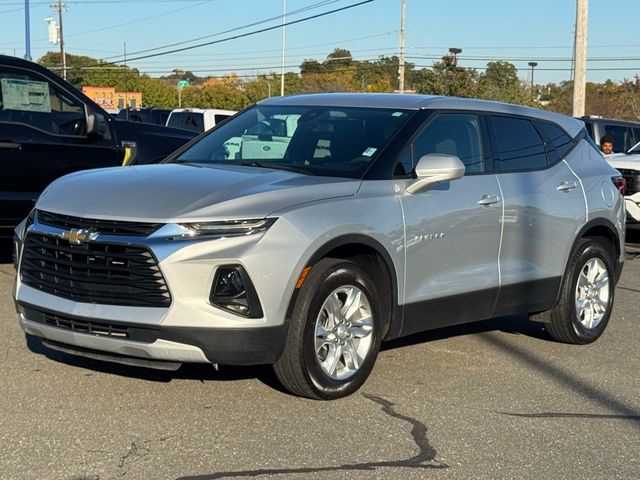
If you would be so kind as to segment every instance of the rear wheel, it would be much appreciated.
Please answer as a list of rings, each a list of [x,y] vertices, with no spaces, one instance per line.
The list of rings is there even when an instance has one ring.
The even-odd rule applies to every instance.
[[[609,320],[613,304],[614,292],[614,278],[613,261],[609,252],[598,241],[591,239],[584,239],[580,243],[569,264],[565,277],[559,302],[546,316],[547,328],[551,336],[556,340],[567,343],[580,344],[586,344],[595,341],[604,331]]]
[[[337,259],[323,259],[314,266],[302,287],[295,304],[285,348],[281,357],[274,365],[275,372],[283,385],[294,394],[317,399],[332,399],[344,397],[356,391],[366,380],[371,371],[380,348],[382,324],[379,300],[375,284],[366,270],[354,262]]]

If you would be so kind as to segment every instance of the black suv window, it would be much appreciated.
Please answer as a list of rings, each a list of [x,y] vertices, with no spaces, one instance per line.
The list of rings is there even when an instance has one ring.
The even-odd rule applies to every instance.
[[[482,151],[482,142],[478,116],[474,114],[442,113],[432,120],[416,138],[413,144],[413,152],[414,166],[422,156],[434,153],[440,153],[458,156],[465,165],[465,173],[479,173],[484,172],[484,165]]]
[[[625,152],[632,148],[635,144],[633,136],[633,132],[631,128],[626,126],[608,124],[610,125],[605,125],[605,134],[609,136],[613,139],[613,149],[614,153]]]
[[[167,126],[192,130],[198,132],[204,132],[204,117],[203,113],[195,112],[188,112],[184,111],[182,112],[175,112],[170,115]]]
[[[499,166],[500,172],[514,172],[540,169],[547,167],[547,162],[544,143],[531,121],[520,118],[500,116],[492,116],[492,123],[500,159]]]
[[[229,117],[231,115],[221,114],[215,114],[214,117],[214,121],[216,125]]]
[[[0,122],[15,123],[26,125],[52,134],[82,136],[86,135],[86,118],[84,105],[48,81],[32,74],[6,68],[0,68]]]
[[[547,137],[560,158],[564,157],[568,151],[572,148],[574,144],[570,136],[566,132],[556,125],[544,122],[540,122],[539,125],[542,130]]]

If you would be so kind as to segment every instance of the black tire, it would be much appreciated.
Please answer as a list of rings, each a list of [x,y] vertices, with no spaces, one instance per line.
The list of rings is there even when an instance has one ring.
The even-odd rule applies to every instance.
[[[348,260],[325,258],[314,265],[301,288],[295,303],[289,327],[287,340],[282,355],[274,365],[275,372],[283,386],[293,394],[314,399],[336,399],[350,395],[362,386],[370,374],[380,349],[382,326],[382,311],[379,298],[375,284],[366,270],[357,264]],[[371,340],[366,355],[350,378],[340,379],[331,378],[323,369],[316,353],[316,322],[324,304],[338,289],[352,287],[356,287],[364,294],[371,310]]]
[[[555,307],[546,313],[545,318],[547,329],[552,338],[561,342],[573,344],[586,344],[594,342],[604,331],[611,315],[615,288],[615,277],[611,253],[597,240],[587,238],[581,241],[569,262],[563,283],[559,302]],[[592,259],[597,259],[605,266],[608,277],[608,296],[606,302],[606,309],[602,318],[593,328],[588,328],[582,323],[576,307],[576,287],[582,271]]]

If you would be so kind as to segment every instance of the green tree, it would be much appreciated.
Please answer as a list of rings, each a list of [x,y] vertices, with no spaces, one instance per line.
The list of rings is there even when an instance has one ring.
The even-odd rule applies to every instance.
[[[479,76],[479,83],[478,96],[482,98],[510,103],[526,105],[537,105],[531,87],[519,79],[517,73],[517,68],[511,63],[504,61],[494,61],[487,64],[485,72]]]
[[[459,67],[454,63],[454,59],[449,56],[444,56],[440,62],[434,62],[431,68],[424,68],[418,71],[413,74],[413,83],[414,89],[419,93],[465,97],[478,97],[478,75],[475,69],[470,69]]]
[[[324,63],[325,65],[346,67],[350,66],[353,62],[352,54],[349,50],[342,48],[335,48],[327,57]]]
[[[310,73],[314,74],[321,73],[325,70],[325,66],[321,63],[316,60],[312,59],[308,59],[303,61],[300,65],[300,69],[302,75]]]

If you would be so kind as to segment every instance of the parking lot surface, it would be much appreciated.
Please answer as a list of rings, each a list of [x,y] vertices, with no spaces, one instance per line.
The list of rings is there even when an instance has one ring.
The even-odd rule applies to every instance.
[[[640,478],[640,328],[640,244],[629,244],[627,261],[616,294],[614,313],[603,336],[591,346],[573,346],[552,342],[541,325],[516,316],[430,332],[387,344],[381,353],[370,379],[358,393],[340,401],[322,402],[297,398],[283,392],[269,367],[221,367],[219,371],[208,365],[188,365],[173,373],[150,371],[83,359],[49,350],[34,339],[27,342],[17,323],[10,293],[16,275],[6,257],[0,267],[0,446],[0,479],[220,479],[224,478],[339,479],[495,479],[499,478],[628,479]]]

